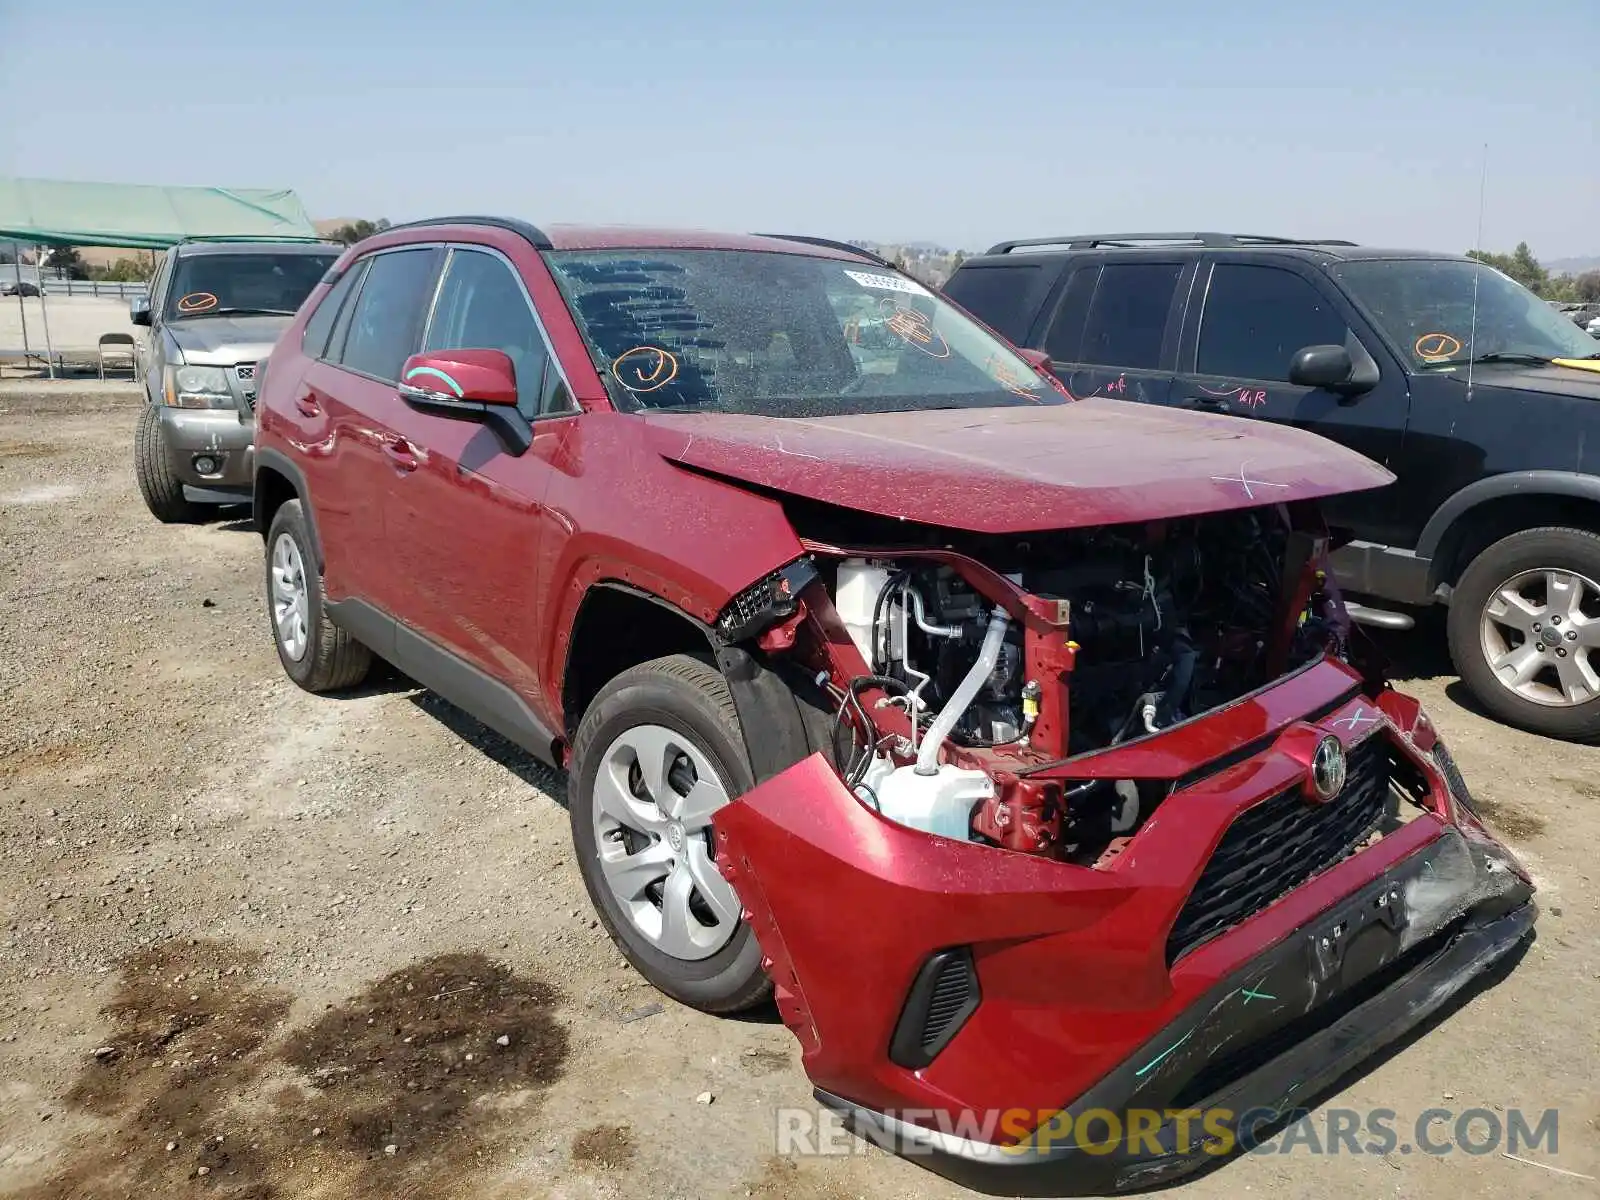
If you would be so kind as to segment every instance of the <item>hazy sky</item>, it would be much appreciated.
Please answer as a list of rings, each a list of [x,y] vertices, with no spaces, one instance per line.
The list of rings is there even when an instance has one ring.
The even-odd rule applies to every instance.
[[[296,188],[314,215],[410,218],[462,211],[503,212],[531,219],[673,224],[983,246],[1006,236],[1195,228],[1315,236],[1459,251],[1474,243],[1483,145],[1490,145],[1484,245],[1502,250],[1525,238],[1543,259],[1600,253],[1600,4],[1595,0],[1231,0],[1044,2],[685,0],[525,0],[321,0],[0,0],[0,175]]]

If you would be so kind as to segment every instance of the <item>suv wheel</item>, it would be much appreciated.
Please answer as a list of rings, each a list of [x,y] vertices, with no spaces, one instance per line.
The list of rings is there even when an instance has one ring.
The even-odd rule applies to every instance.
[[[627,670],[604,687],[588,709],[574,738],[569,811],[579,865],[591,900],[615,943],[636,969],[656,987],[681,1002],[714,1014],[738,1011],[764,1001],[771,992],[753,934],[741,919],[741,903],[714,863],[711,815],[754,783],[734,705],[721,673],[700,658],[675,654]]]
[[[1487,710],[1506,722],[1534,732],[1567,739],[1600,738],[1600,536],[1576,529],[1552,527],[1519,532],[1488,547],[1470,564],[1452,594],[1449,622],[1451,656],[1465,683]]]
[[[171,470],[161,436],[161,426],[155,407],[147,402],[137,424],[134,453],[136,477],[143,497],[151,513],[164,523],[197,523],[205,517],[208,508],[185,499],[181,482]]]
[[[266,581],[268,613],[280,662],[291,679],[309,692],[320,693],[351,688],[363,681],[370,670],[371,651],[329,620],[325,611],[321,576],[317,570],[301,502],[293,499],[277,509],[266,539]]]

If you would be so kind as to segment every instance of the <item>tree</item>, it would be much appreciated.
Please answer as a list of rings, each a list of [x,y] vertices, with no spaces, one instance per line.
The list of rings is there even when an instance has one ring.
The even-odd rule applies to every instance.
[[[76,246],[62,246],[51,249],[47,266],[60,277],[73,280],[84,280],[89,278],[88,270]]]
[[[122,257],[109,267],[90,268],[90,277],[101,281],[114,282],[140,282],[146,280],[150,273],[145,263],[138,258]]]
[[[331,240],[350,245],[390,228],[392,223],[386,218],[380,218],[375,221],[364,219],[359,219],[338,228],[329,235]]]
[[[1592,270],[1572,278],[1572,289],[1577,299],[1587,303],[1600,303],[1600,270]]]

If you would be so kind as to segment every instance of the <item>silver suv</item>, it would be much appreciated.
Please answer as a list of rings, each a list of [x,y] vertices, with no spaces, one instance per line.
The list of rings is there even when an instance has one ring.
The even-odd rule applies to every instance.
[[[299,306],[344,248],[322,242],[184,242],[167,251],[153,277],[149,294],[131,301],[131,321],[149,330],[142,358],[148,405],[140,418],[135,445],[135,467],[140,489],[151,512],[163,522],[197,521],[214,505],[247,502],[252,498],[252,420],[257,376],[267,355]]]

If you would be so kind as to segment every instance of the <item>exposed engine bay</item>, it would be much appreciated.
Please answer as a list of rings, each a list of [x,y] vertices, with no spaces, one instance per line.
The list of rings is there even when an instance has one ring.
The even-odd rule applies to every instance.
[[[961,551],[924,548],[858,554],[835,548],[812,559],[837,620],[868,669],[842,673],[834,660],[817,676],[835,700],[832,749],[839,772],[858,797],[888,818],[940,835],[1092,862],[1116,839],[1134,833],[1172,789],[1168,783],[1097,778],[1078,781],[1038,770],[1166,730],[1236,700],[1326,653],[1344,654],[1348,626],[1323,566],[1327,544],[1321,533],[1295,529],[1285,509],[1265,507],[1142,525],[1059,531]]]

